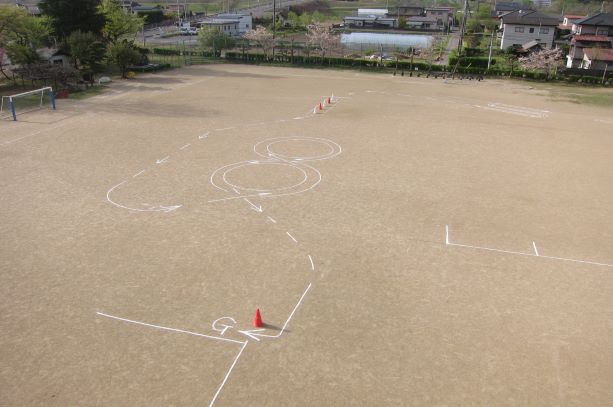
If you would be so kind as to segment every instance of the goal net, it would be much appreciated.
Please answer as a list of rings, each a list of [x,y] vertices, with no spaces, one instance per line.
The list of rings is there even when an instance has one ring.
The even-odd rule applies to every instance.
[[[55,96],[51,87],[44,87],[44,88],[7,96],[2,96],[0,107],[0,116],[2,119],[11,118],[16,121],[18,116],[22,114],[36,110],[45,109],[51,109],[55,110]]]

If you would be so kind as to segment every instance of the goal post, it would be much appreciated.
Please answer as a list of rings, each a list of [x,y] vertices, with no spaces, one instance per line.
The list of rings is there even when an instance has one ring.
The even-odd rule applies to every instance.
[[[56,106],[55,95],[51,86],[34,90],[12,95],[3,96],[0,105],[0,118],[12,117],[13,121],[17,121],[17,116],[31,111],[49,108],[56,111]]]

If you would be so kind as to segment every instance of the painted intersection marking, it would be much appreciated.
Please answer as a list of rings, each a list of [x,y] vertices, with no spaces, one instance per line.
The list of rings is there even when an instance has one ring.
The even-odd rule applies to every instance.
[[[570,262],[585,264],[608,267],[613,267],[613,264],[602,263],[593,261],[581,260],[566,258],[551,256],[546,256],[538,253],[535,242],[532,242],[533,244],[534,253],[521,252],[505,250],[480,246],[476,246],[463,244],[453,243],[450,240],[449,227],[447,224],[446,227],[445,242],[447,246],[453,246],[473,249],[478,250],[488,251],[502,253],[514,255],[537,257],[546,259]]]

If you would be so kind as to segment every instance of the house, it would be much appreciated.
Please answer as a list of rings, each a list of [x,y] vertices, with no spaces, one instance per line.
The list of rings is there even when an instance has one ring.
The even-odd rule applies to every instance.
[[[224,18],[209,18],[201,21],[197,23],[197,26],[202,28],[217,29],[229,36],[236,37],[240,36],[239,26],[241,21],[237,18],[236,19]]]
[[[388,13],[388,9],[358,9],[357,14],[358,17],[386,17]]]
[[[48,63],[53,65],[70,66],[71,63],[69,55],[55,48],[41,48],[36,50],[41,59],[48,62]]]
[[[400,18],[401,17],[405,18],[416,16],[424,16],[424,7],[417,5],[406,4],[404,5],[399,5],[396,9],[394,15]]]
[[[609,48],[608,49],[598,48],[583,48],[583,59],[580,68],[586,69],[605,70],[609,71],[609,70],[613,69],[613,49]]]
[[[503,14],[500,18],[500,29],[502,30],[501,49],[505,49],[511,47],[521,47],[522,45],[534,40],[538,42],[542,47],[548,49],[552,48],[554,39],[555,31],[559,22],[557,17],[549,16],[533,10],[519,10]]]
[[[587,35],[598,35],[613,36],[613,13],[600,13],[591,17],[587,17],[576,21],[573,24],[571,33],[575,34]]]
[[[389,17],[365,16],[349,16],[344,18],[344,25],[351,27],[371,27],[398,28],[398,19]]]
[[[507,13],[524,9],[526,9],[526,6],[524,4],[515,2],[496,2],[490,16],[497,18]]]
[[[253,29],[252,17],[251,14],[245,13],[226,13],[222,14],[218,14],[215,18],[219,19],[234,20],[238,20],[238,32],[241,36],[245,34],[249,31]]]
[[[585,65],[584,54],[583,50],[589,48],[600,48],[609,49],[613,47],[613,13],[600,13],[593,16],[580,19],[575,21],[572,26],[572,36],[570,42],[570,48],[567,57],[566,68],[576,68]],[[598,66],[603,64],[594,64]]]
[[[576,21],[580,20],[588,16],[580,15],[565,15],[564,14],[562,23],[560,24],[558,28],[562,30],[571,30]]]
[[[602,35],[573,35],[570,44],[570,48],[567,57],[566,68],[574,68],[579,67],[583,64],[584,56],[584,49],[594,48],[607,49],[612,48],[612,44],[613,38]]]
[[[425,17],[429,17],[435,20],[436,24],[435,28],[442,30],[452,25],[454,17],[455,12],[455,8],[451,7],[444,7],[427,7],[424,9]]]
[[[417,16],[413,16],[406,19],[406,24],[407,28],[411,29],[424,30],[436,30],[437,28],[438,21],[436,17]]]

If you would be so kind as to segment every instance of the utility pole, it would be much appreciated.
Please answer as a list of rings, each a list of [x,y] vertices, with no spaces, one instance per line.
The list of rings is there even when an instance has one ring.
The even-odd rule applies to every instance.
[[[466,24],[468,16],[469,9],[468,4],[468,0],[465,0],[464,5],[464,9],[463,13],[464,13],[461,23],[460,34],[460,38],[459,38],[457,51],[459,56],[461,53],[463,45],[463,38],[465,34]]]
[[[274,61],[275,54],[276,34],[276,0],[273,0],[273,16],[272,20],[273,26],[273,40],[272,53],[273,63]]]
[[[492,33],[490,41],[489,50],[488,61],[487,70],[489,70],[491,65],[492,49],[494,34],[496,32],[495,28],[493,31],[492,29]]]

